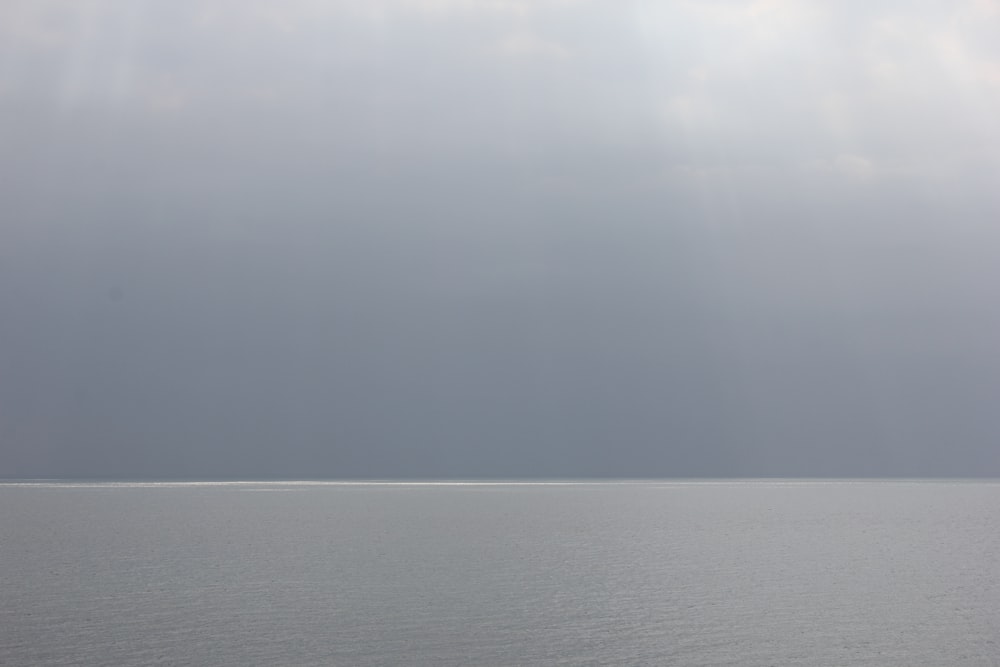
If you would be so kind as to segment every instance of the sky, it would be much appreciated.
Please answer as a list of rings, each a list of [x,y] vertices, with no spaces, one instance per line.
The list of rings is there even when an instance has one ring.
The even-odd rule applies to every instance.
[[[1000,1],[668,0],[7,0],[0,5],[0,478],[465,478],[827,476],[1000,476],[1000,39]]]

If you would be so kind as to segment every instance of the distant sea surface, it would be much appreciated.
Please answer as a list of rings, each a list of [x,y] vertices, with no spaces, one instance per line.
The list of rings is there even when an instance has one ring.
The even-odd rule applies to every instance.
[[[995,481],[704,481],[537,483],[130,483],[0,482],[0,664],[13,666],[110,665],[1000,665],[1000,484]]]

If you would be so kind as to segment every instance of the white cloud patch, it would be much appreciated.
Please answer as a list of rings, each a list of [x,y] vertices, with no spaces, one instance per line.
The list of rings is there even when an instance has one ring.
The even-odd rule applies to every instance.
[[[834,170],[850,180],[854,182],[863,183],[871,182],[874,178],[876,174],[875,164],[868,158],[860,155],[846,154],[842,154],[837,156],[832,162],[832,166]]]

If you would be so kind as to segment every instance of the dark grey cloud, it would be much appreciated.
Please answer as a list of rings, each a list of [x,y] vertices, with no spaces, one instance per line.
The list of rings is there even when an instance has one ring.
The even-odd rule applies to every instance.
[[[995,285],[1000,284],[1000,128],[999,6],[994,2],[841,5],[787,0],[615,3],[592,0],[406,0],[326,3],[188,2],[9,2],[0,14],[0,476],[390,477],[394,476],[997,475],[1000,321]]]

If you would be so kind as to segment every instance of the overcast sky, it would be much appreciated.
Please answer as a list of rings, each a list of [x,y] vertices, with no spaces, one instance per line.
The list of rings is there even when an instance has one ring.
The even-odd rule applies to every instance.
[[[6,0],[0,4],[0,476],[294,478],[881,475],[1000,475],[1000,1],[859,2],[779,0]]]

